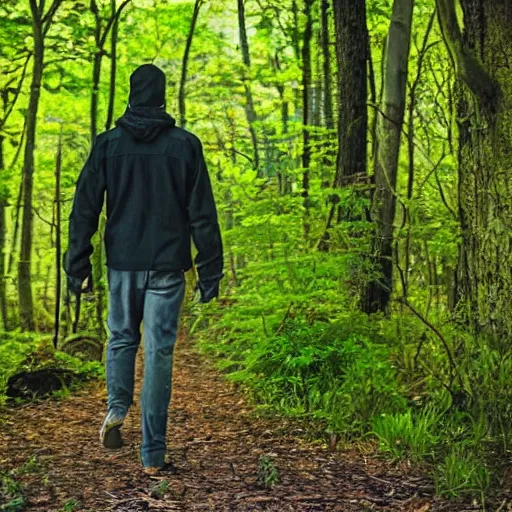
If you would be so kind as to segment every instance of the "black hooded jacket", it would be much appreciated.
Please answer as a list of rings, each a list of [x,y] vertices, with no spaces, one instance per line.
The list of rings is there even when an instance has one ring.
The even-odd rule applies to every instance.
[[[130,102],[127,111],[116,123],[116,128],[99,135],[78,181],[69,225],[69,247],[65,261],[65,270],[68,276],[85,280],[91,273],[92,236],[97,230],[105,193],[107,200],[107,220],[105,242],[108,267],[121,270],[187,270],[191,268],[191,237],[198,252],[195,262],[201,285],[210,287],[222,278],[223,258],[222,243],[213,194],[200,140],[192,134],[175,126],[175,120],[165,112],[165,75],[154,65],[143,65],[132,74],[130,82]]]

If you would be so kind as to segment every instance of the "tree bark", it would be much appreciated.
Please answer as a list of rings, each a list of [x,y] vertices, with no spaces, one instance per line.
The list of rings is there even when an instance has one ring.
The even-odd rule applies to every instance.
[[[335,186],[342,186],[344,178],[357,174],[366,174],[367,170],[367,66],[368,36],[366,22],[365,0],[334,0],[334,9],[336,32],[336,44],[338,68],[338,85],[339,105],[338,138],[339,147],[335,182]]]
[[[188,67],[189,57],[196,26],[200,10],[204,0],[195,0],[194,8],[190,28],[187,37],[185,49],[182,61],[181,76],[180,81],[178,103],[179,103],[180,125],[182,128],[186,128],[187,121],[186,112],[186,86]]]
[[[370,280],[364,294],[362,307],[365,312],[370,313],[386,310],[392,293],[393,247],[394,222],[396,206],[396,188],[401,136],[404,119],[410,42],[411,38],[412,18],[414,0],[394,0],[386,50],[383,103],[377,124],[378,138],[377,157],[375,163],[375,189],[372,207],[372,219],[375,223],[374,230],[373,255],[380,278]]]
[[[239,34],[242,57],[244,65],[244,74],[242,78],[246,97],[245,110],[250,134],[253,147],[253,166],[257,171],[259,176],[261,176],[259,150],[259,145],[258,136],[254,124],[257,120],[257,116],[255,110],[249,73],[251,65],[249,46],[246,28],[245,13],[245,0],[238,0],[238,14]]]
[[[365,0],[333,0],[335,28],[336,34],[336,56],[338,71],[338,152],[336,162],[336,170],[333,186],[339,188],[345,187],[353,182],[367,176],[367,128],[368,124],[367,101],[367,78],[368,34],[366,22],[366,5]],[[325,231],[318,244],[318,249],[322,251],[329,251],[330,230],[335,219],[338,200],[338,196],[334,196],[330,199],[332,204],[328,216]],[[345,212],[345,218],[351,218],[350,212]]]
[[[31,260],[33,225],[33,190],[34,156],[37,119],[43,70],[44,52],[44,45],[43,26],[40,12],[36,0],[30,0],[34,43],[32,79],[30,89],[29,105],[27,113],[27,123],[23,170],[23,201],[22,224],[20,259],[18,266],[18,289],[21,325],[23,330],[34,330],[33,298],[31,284]]]
[[[508,346],[512,328],[510,300],[512,289],[510,231],[512,227],[512,193],[510,179],[512,172],[512,75],[509,68],[512,58],[512,31],[510,3],[505,0],[483,2],[475,0],[460,0],[464,18],[464,32],[459,29],[454,0],[438,0],[437,4],[443,35],[455,64],[458,80],[457,120],[459,128],[459,208],[462,237],[458,278],[460,302],[458,307],[473,332],[483,334]]]

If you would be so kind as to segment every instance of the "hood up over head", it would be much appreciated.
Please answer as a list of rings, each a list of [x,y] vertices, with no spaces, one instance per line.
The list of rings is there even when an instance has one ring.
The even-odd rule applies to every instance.
[[[165,91],[166,81],[164,73],[157,67],[151,64],[146,64],[137,68],[130,77],[130,88],[129,105],[124,115],[116,121],[116,125],[128,131],[135,139],[147,142],[154,140],[162,130],[175,126],[175,119],[165,111]]]

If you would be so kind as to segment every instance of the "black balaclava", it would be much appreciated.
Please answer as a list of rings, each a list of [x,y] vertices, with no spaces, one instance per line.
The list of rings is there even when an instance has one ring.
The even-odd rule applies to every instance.
[[[121,127],[130,133],[133,138],[146,142],[150,142],[156,138],[161,131],[175,126],[175,119],[165,112],[165,95],[166,81],[164,73],[157,67],[151,64],[146,64],[137,68],[130,77],[130,86],[129,105],[124,115],[116,121],[116,126]]]
[[[134,109],[142,107],[165,108],[165,97],[166,81],[164,73],[157,67],[152,64],[146,64],[137,68],[132,74],[130,78],[130,84],[129,107]]]

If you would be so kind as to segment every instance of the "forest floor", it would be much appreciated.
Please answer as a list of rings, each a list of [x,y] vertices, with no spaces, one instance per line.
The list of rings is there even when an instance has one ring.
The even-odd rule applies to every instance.
[[[166,511],[273,511],[277,512],[336,511],[459,511],[480,509],[433,499],[433,485],[404,466],[392,465],[374,453],[360,449],[339,449],[333,453],[324,444],[309,442],[304,428],[296,421],[257,415],[238,391],[221,377],[212,364],[198,355],[189,341],[181,339],[176,352],[173,395],[168,433],[169,452],[174,462],[174,469],[155,477],[142,473],[139,460],[140,438],[140,412],[137,399],[123,429],[125,445],[120,451],[108,452],[100,446],[98,436],[106,401],[104,383],[97,383],[67,398],[28,404],[0,411],[0,468],[4,471],[13,470],[25,499],[24,511],[102,511],[133,512],[153,510]],[[279,472],[279,483],[267,489],[257,481],[261,456],[268,456]]]

